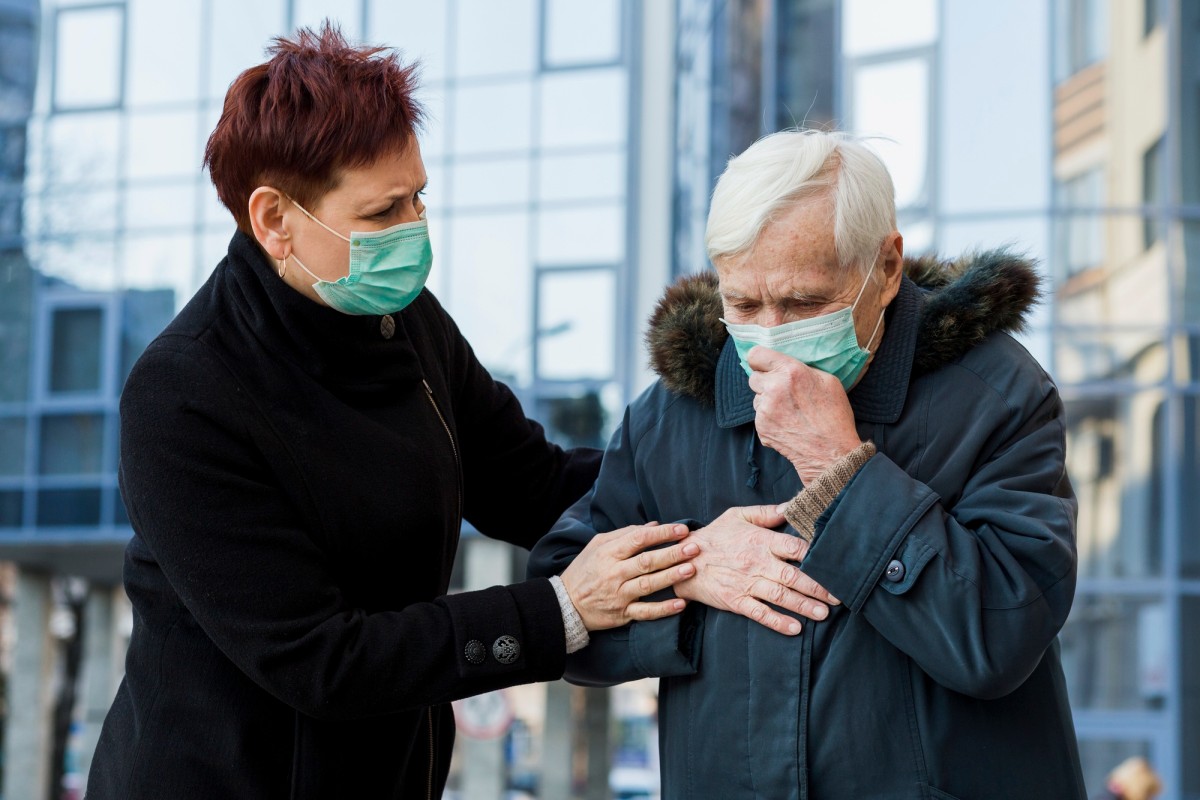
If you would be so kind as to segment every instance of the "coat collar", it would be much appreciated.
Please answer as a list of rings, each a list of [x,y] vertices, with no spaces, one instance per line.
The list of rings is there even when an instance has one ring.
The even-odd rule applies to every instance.
[[[227,260],[218,268],[217,279],[226,287],[240,321],[262,345],[280,357],[292,362],[323,384],[354,392],[373,392],[420,379],[421,366],[405,325],[411,308],[393,315],[393,325],[387,326],[380,315],[348,315],[314,302],[285,284],[250,237],[238,231],[230,242]],[[391,329],[391,337],[385,336],[383,331]]]
[[[1023,329],[1027,312],[1038,299],[1040,280],[1033,262],[1004,249],[967,254],[953,261],[942,261],[932,256],[906,260],[901,292],[889,307],[885,333],[880,348],[862,381],[850,393],[851,403],[859,420],[898,420],[911,378],[955,361],[995,332],[1014,332]],[[716,273],[708,271],[684,277],[668,288],[652,316],[647,337],[651,364],[667,389],[718,408],[720,425],[737,425],[752,418],[752,396],[720,318],[722,310]]]
[[[848,396],[856,421],[892,424],[898,420],[903,409],[914,358],[923,292],[905,276],[896,297],[885,314],[885,331],[878,350],[859,383],[853,387]],[[732,428],[753,421],[755,414],[753,407],[754,394],[739,361],[732,339],[727,339],[717,362],[715,381],[715,404],[716,420],[719,427]]]

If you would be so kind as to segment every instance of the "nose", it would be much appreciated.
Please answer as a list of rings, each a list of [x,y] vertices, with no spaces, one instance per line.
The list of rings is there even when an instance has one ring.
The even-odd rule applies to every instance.
[[[416,222],[420,219],[420,215],[424,208],[423,204],[419,199],[410,205],[405,206],[401,215],[401,222],[406,223]]]

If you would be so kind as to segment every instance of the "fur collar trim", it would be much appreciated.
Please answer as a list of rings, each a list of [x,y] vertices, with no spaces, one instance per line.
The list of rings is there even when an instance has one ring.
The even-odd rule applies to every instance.
[[[925,292],[918,326],[916,352],[913,364],[914,376],[952,362],[995,332],[1013,333],[1024,329],[1027,312],[1040,298],[1040,279],[1031,260],[1001,249],[964,255],[955,261],[941,261],[931,255],[905,261],[905,275]],[[722,310],[716,273],[710,270],[684,277],[668,288],[654,311],[646,338],[652,366],[669,390],[710,403],[714,397],[716,366],[728,334],[720,318]]]

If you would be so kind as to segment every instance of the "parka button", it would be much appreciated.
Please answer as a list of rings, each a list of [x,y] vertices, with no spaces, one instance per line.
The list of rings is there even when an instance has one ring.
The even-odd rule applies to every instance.
[[[482,664],[486,658],[486,648],[483,642],[479,640],[470,640],[466,645],[464,649],[464,656],[469,663],[477,665]]]
[[[517,639],[510,635],[505,635],[498,638],[493,645],[493,657],[501,664],[511,664],[518,660],[521,648]]]
[[[885,573],[885,578],[889,581],[895,583],[900,582],[904,577],[906,573],[906,569],[903,563],[898,560],[892,560],[887,566]]]

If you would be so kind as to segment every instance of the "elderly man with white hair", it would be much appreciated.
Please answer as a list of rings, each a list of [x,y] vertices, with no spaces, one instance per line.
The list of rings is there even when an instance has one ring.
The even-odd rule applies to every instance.
[[[847,134],[792,130],[767,136],[731,161],[714,190],[706,238],[715,272],[689,277],[668,290],[652,320],[648,344],[660,379],[630,406],[605,455],[597,484],[534,549],[530,573],[558,574],[595,534],[649,521],[686,521],[700,547],[696,575],[673,589],[690,603],[682,615],[597,634],[568,661],[567,678],[590,686],[659,676],[663,798],[862,800],[866,798],[1071,799],[1085,796],[1056,637],[1071,606],[1076,579],[1075,498],[1065,473],[1063,410],[1054,382],[1011,336],[1038,295],[1038,279],[1031,264],[1006,252],[978,253],[949,263],[904,258],[889,174],[872,152]]]

